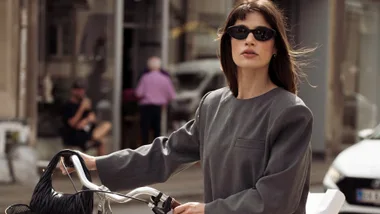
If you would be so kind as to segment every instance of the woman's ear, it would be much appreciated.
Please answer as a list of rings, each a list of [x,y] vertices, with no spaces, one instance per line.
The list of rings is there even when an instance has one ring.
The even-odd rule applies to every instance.
[[[275,46],[273,49],[273,54],[271,55],[277,55],[277,48]]]

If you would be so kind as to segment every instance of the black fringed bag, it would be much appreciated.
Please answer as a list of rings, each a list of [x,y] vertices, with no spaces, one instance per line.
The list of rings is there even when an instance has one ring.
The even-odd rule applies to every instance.
[[[20,204],[9,206],[6,211],[6,214],[79,214],[91,214],[93,210],[93,192],[90,191],[71,194],[66,194],[55,191],[52,185],[52,174],[61,158],[62,157],[69,157],[72,155],[77,155],[83,167],[86,176],[89,181],[92,181],[91,176],[89,170],[85,167],[85,163],[79,154],[71,150],[62,150],[53,157],[49,164],[47,168],[41,177],[35,188],[32,196],[31,201],[29,206]],[[82,186],[82,190],[87,190],[88,188]]]

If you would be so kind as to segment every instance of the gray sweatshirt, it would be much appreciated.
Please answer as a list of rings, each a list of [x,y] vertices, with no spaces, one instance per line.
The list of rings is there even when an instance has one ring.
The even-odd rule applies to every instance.
[[[227,87],[205,94],[197,110],[195,118],[169,136],[155,139],[152,144],[143,146],[135,150],[127,149],[97,158],[96,162],[100,178],[103,184],[113,190],[129,189],[166,181],[172,174],[180,170],[187,164],[200,161],[204,176],[204,198],[206,205],[205,214],[277,214],[300,214],[305,213],[305,206],[309,189],[309,184],[311,160],[311,152],[310,141],[312,129],[313,117],[311,112],[297,96],[281,88],[274,89],[258,97],[242,100],[235,98]]]

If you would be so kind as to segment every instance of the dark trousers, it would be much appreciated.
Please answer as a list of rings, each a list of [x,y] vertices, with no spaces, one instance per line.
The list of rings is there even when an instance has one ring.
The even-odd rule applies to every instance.
[[[161,128],[161,106],[155,105],[141,105],[140,108],[140,124],[142,139],[142,145],[146,145],[152,142],[149,142],[149,133],[150,129],[153,129],[154,135],[155,138],[160,136]]]

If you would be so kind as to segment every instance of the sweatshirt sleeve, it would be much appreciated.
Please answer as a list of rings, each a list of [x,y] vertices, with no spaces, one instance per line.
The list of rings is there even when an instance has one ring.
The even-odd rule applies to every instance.
[[[299,209],[306,209],[300,206],[301,196],[308,192],[309,185],[307,182],[310,172],[311,160],[311,155],[310,142],[312,130],[313,117],[311,112],[305,105],[296,105],[283,110],[274,122],[268,133],[268,141],[270,144],[270,154],[268,162],[263,175],[252,188],[244,190],[225,199],[218,199],[207,204],[205,208],[205,214],[231,214],[235,213],[256,214],[278,214],[289,214],[294,213]]]
[[[190,164],[200,160],[200,143],[199,132],[201,107],[206,95],[202,99],[200,104],[195,114],[195,118],[173,133],[168,137],[157,137],[151,144],[142,146],[135,150],[127,149],[115,152],[105,156],[101,156],[96,159],[96,163],[98,172],[101,182],[111,190],[124,190],[166,181],[173,173],[182,169]]]

